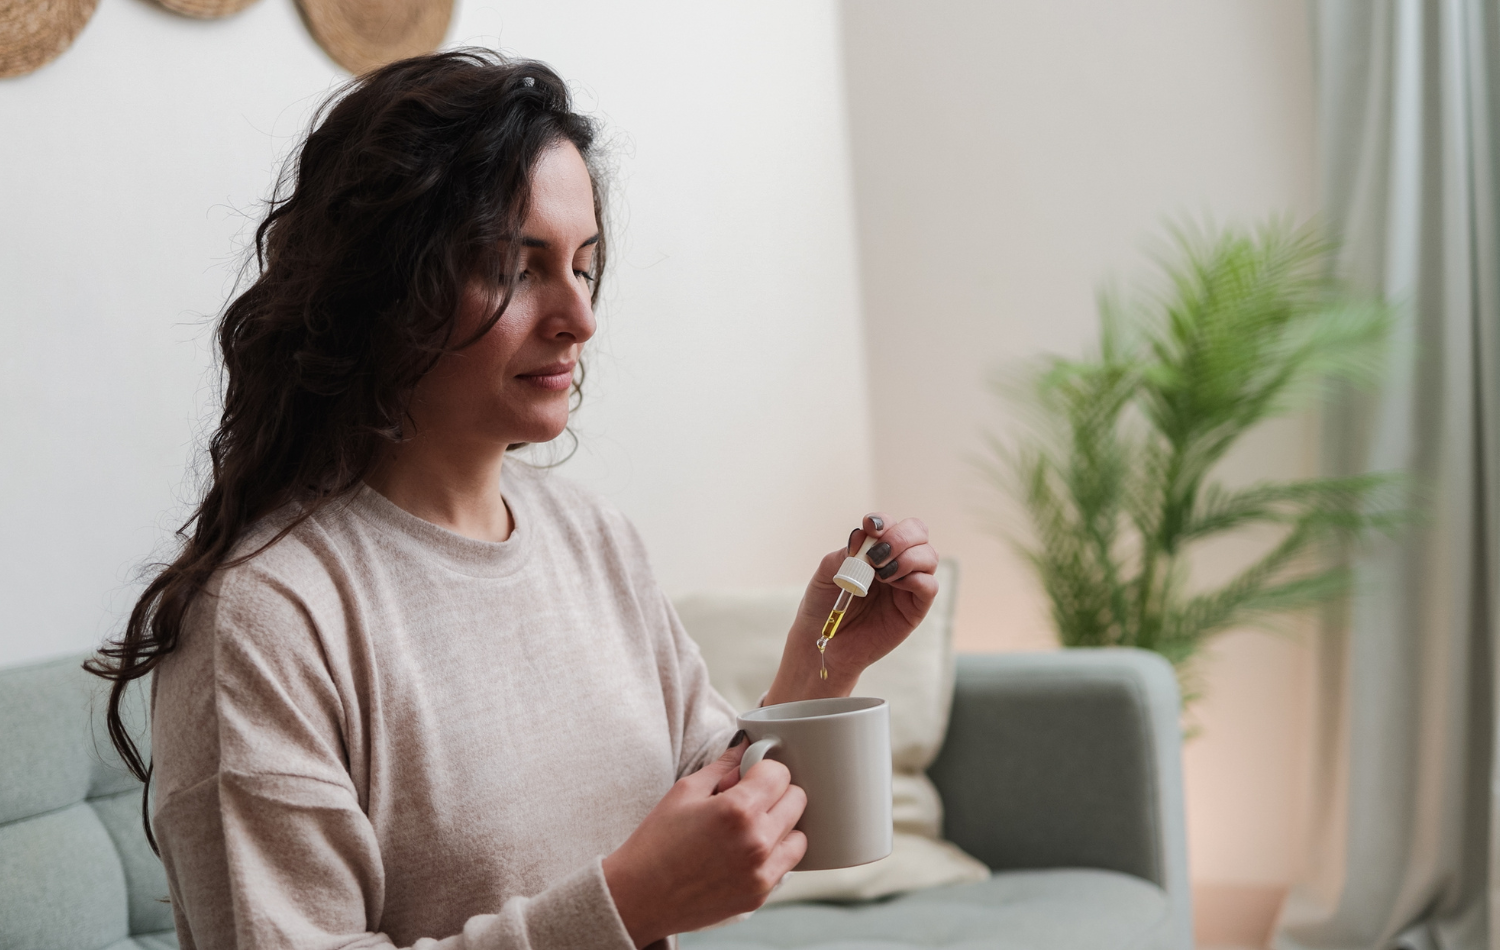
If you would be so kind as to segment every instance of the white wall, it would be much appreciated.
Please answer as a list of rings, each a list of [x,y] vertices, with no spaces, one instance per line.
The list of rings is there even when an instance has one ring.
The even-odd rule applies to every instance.
[[[959,637],[968,650],[1049,645],[1044,608],[1025,570],[979,524],[991,497],[964,465],[981,429],[1009,421],[982,385],[986,373],[1044,351],[1076,353],[1094,333],[1093,291],[1102,278],[1139,273],[1142,241],[1169,214],[1208,211],[1233,219],[1312,209],[1311,76],[1302,7],[1296,0],[855,1],[844,7],[845,74],[839,72],[839,25],[831,2],[627,4],[461,0],[451,40],[488,42],[554,63],[619,139],[615,267],[578,428],[585,443],[568,470],[609,494],[642,528],[668,588],[796,582],[873,504],[928,519],[940,550],[964,560]],[[131,572],[174,524],[191,493],[181,474],[213,404],[206,322],[224,301],[238,248],[277,165],[315,103],[343,77],[306,35],[289,0],[264,0],[228,21],[190,22],[139,0],[105,0],[72,50],[33,75],[0,83],[0,665],[85,648],[113,629],[132,596]],[[1209,671],[1201,737],[1187,751],[1193,863],[1199,881],[1274,887],[1294,875],[1307,687],[1305,645],[1249,633],[1227,637]],[[1232,464],[1238,478],[1298,472],[1309,464],[1295,425],[1266,432]],[[868,340],[861,338],[842,77],[848,76]]]
[[[831,2],[712,4],[513,3],[462,0],[449,41],[486,43],[550,62],[577,87],[581,107],[602,117],[618,148],[614,269],[578,426],[584,446],[567,470],[611,497],[641,527],[666,587],[799,582],[873,502],[836,11]],[[134,571],[184,515],[192,486],[182,475],[213,409],[208,322],[225,300],[237,256],[277,165],[319,99],[345,77],[310,40],[290,0],[263,0],[234,18],[205,22],[183,19],[140,0],[103,0],[93,21],[64,56],[30,75],[0,85],[0,525],[0,665],[88,648],[114,629],[132,600]]]
[[[1077,355],[1097,336],[1095,290],[1109,278],[1124,283],[1143,273],[1144,245],[1169,216],[1212,214],[1221,220],[1255,221],[1278,211],[1308,215],[1313,207],[1312,77],[1305,13],[1299,0],[1070,0],[949,1],[852,0],[842,6],[867,323],[878,504],[927,518],[939,550],[963,562],[958,621],[959,646],[971,650],[1046,648],[1053,642],[1044,601],[1027,567],[985,527],[986,510],[1005,506],[966,462],[981,451],[982,430],[1008,431],[1018,420],[984,385],[989,375],[1045,353]],[[1198,709],[1205,733],[1187,751],[1191,860],[1198,881],[1277,887],[1295,876],[1307,695],[1306,644],[1248,633],[1225,638],[1207,669],[1207,699]],[[1228,464],[1231,479],[1302,474],[1312,461],[1295,421],[1261,432]],[[1206,560],[1205,568],[1220,571],[1246,554],[1233,544]]]

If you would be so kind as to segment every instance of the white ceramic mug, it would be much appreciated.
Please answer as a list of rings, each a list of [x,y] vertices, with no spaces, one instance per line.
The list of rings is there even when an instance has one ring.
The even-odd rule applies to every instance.
[[[764,757],[785,763],[795,784],[805,790],[808,805],[796,827],[807,835],[807,851],[794,871],[853,867],[883,858],[892,851],[892,804],[889,708],[884,699],[849,697],[806,700],[758,708],[738,716],[738,724],[752,742],[741,761],[741,776]]]

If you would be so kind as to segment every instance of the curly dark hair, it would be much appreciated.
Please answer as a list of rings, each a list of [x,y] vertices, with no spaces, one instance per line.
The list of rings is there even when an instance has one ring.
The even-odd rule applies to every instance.
[[[218,569],[245,561],[265,548],[229,558],[237,542],[256,521],[291,504],[298,513],[266,547],[328,503],[356,490],[388,443],[399,441],[414,387],[443,354],[472,345],[494,325],[513,296],[506,275],[514,273],[535,163],[548,147],[569,141],[590,165],[600,235],[592,267],[595,305],[606,258],[594,123],[573,111],[567,86],[548,66],[479,49],[464,49],[401,60],[353,80],[321,106],[297,155],[282,171],[255,236],[252,283],[225,308],[216,331],[225,382],[221,420],[208,442],[209,483],[201,502],[179,531],[180,552],[157,572],[135,604],[123,632],[84,664],[88,671],[112,681],[107,720],[111,741],[132,773],[146,785],[141,808],[149,843],[156,849],[147,806],[152,770],[127,730],[120,711],[129,683],[149,673],[177,647],[187,610]],[[476,277],[505,288],[494,314],[468,339],[454,339],[462,290]]]

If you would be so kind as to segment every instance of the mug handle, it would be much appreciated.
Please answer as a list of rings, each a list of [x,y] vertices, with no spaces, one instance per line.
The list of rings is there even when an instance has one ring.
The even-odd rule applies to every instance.
[[[745,752],[740,762],[739,771],[741,779],[756,764],[760,762],[771,749],[778,747],[781,743],[780,738],[775,736],[762,739],[752,744]]]

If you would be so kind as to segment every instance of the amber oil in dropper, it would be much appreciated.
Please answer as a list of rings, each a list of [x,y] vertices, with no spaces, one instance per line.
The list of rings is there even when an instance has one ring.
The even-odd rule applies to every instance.
[[[819,636],[816,646],[820,654],[820,678],[826,681],[828,674],[826,660],[826,647],[835,635],[854,596],[866,596],[875,578],[875,572],[867,557],[867,553],[877,540],[873,536],[867,536],[856,554],[846,558],[839,571],[832,580],[841,590]]]
[[[816,644],[820,654],[820,678],[826,681],[827,677],[826,655],[825,651],[827,645],[835,635],[853,597],[850,591],[842,589],[826,621],[821,634]]]

